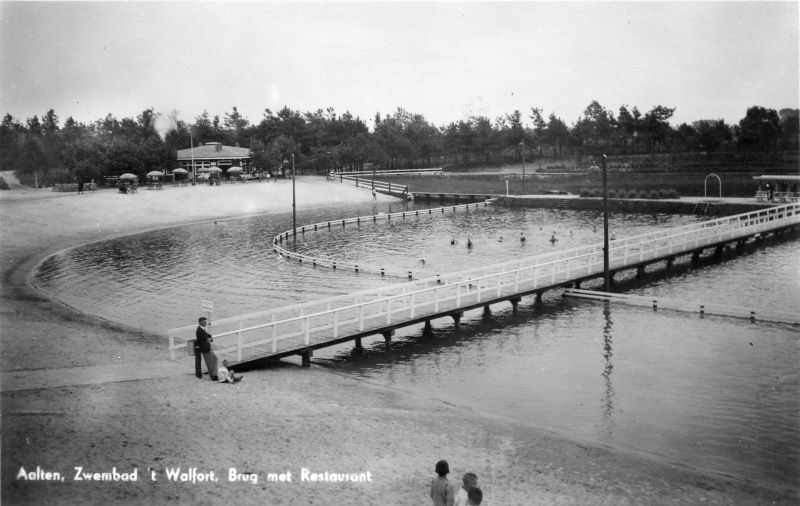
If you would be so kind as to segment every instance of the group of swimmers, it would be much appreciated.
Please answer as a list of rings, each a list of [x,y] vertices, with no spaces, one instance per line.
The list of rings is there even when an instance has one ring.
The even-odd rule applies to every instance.
[[[554,230],[549,240],[550,244],[554,246],[558,241],[557,232]],[[526,244],[527,239],[524,232],[520,232],[519,240],[521,244]],[[470,249],[474,246],[470,236],[467,237],[466,248]],[[450,245],[456,245],[458,241],[453,236],[450,241]],[[499,236],[498,242],[503,242],[503,236]],[[570,231],[570,237],[574,234]],[[420,262],[424,264],[424,258]]]

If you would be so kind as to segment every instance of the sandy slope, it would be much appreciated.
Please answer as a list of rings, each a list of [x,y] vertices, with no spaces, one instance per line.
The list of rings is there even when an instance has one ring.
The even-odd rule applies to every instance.
[[[455,487],[464,471],[476,472],[487,504],[767,504],[792,502],[792,492],[764,490],[754,486],[566,440],[518,426],[500,418],[399,390],[382,388],[319,368],[303,369],[287,364],[250,371],[236,387],[198,380],[188,373],[164,378],[147,366],[164,358],[161,339],[78,313],[43,297],[26,283],[30,272],[47,255],[68,246],[107,237],[176,224],[253,213],[291,211],[291,190],[288,182],[168,189],[125,196],[107,190],[80,196],[30,190],[0,191],[0,257],[2,288],[0,295],[0,370],[23,377],[32,369],[47,369],[57,376],[59,367],[119,364],[140,366],[139,380],[2,393],[2,503],[7,504],[165,504],[429,504],[428,485],[437,459],[449,459]],[[370,193],[310,178],[298,181],[299,208],[371,198]],[[106,482],[74,481],[77,466],[88,472],[138,472],[138,482]],[[219,482],[168,482],[164,470],[177,467],[213,471]],[[369,483],[301,481],[303,467],[314,473],[369,473]],[[18,478],[22,466],[28,473],[40,470],[61,472],[64,482],[30,481]],[[228,482],[229,468],[257,473],[257,482]],[[277,477],[291,471],[292,481],[269,481],[269,472]]]

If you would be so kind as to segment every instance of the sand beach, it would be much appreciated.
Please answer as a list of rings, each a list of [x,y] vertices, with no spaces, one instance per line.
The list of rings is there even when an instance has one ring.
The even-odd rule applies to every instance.
[[[257,214],[292,212],[290,181],[219,186],[173,187],[127,195],[105,189],[80,195],[17,187],[0,193],[0,347],[2,504],[209,504],[328,505],[430,504],[429,485],[437,459],[450,461],[450,482],[457,488],[465,471],[476,472],[487,505],[791,504],[798,500],[796,492],[767,489],[743,480],[709,474],[643,456],[590,445],[514,424],[499,413],[489,415],[472,406],[452,405],[430,396],[379,386],[319,367],[301,368],[291,360],[247,372],[245,380],[233,386],[195,379],[192,371],[168,362],[164,337],[77,312],[37,291],[29,284],[30,274],[47,256],[68,247],[112,237],[183,224]],[[297,179],[298,210],[346,202],[371,201],[371,192],[312,177]]]

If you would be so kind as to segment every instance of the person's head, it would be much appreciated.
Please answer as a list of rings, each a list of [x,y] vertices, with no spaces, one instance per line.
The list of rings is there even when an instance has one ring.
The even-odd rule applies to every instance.
[[[468,491],[471,488],[477,486],[477,475],[471,472],[469,472],[464,474],[462,479],[463,483],[463,488]]]
[[[468,503],[471,506],[477,506],[481,504],[483,495],[481,489],[477,487],[472,487],[474,488],[469,489],[467,493]]]
[[[227,368],[229,364],[228,360],[226,359],[225,358],[222,362],[223,366]]]
[[[440,476],[445,476],[450,473],[449,472],[449,466],[447,461],[445,460],[441,460],[436,463],[435,470],[435,472]]]
[[[207,323],[207,318],[205,317],[200,317],[198,320],[200,326],[205,327]]]

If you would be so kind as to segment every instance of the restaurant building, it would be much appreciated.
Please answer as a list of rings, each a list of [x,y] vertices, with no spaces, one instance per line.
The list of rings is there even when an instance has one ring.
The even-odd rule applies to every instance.
[[[199,172],[203,168],[209,168],[213,166],[217,166],[224,171],[233,166],[240,166],[245,174],[253,171],[249,148],[243,148],[236,146],[225,146],[218,142],[207,142],[207,143],[190,148],[177,151],[177,158],[178,166],[187,170],[188,174],[193,174],[193,169]]]

